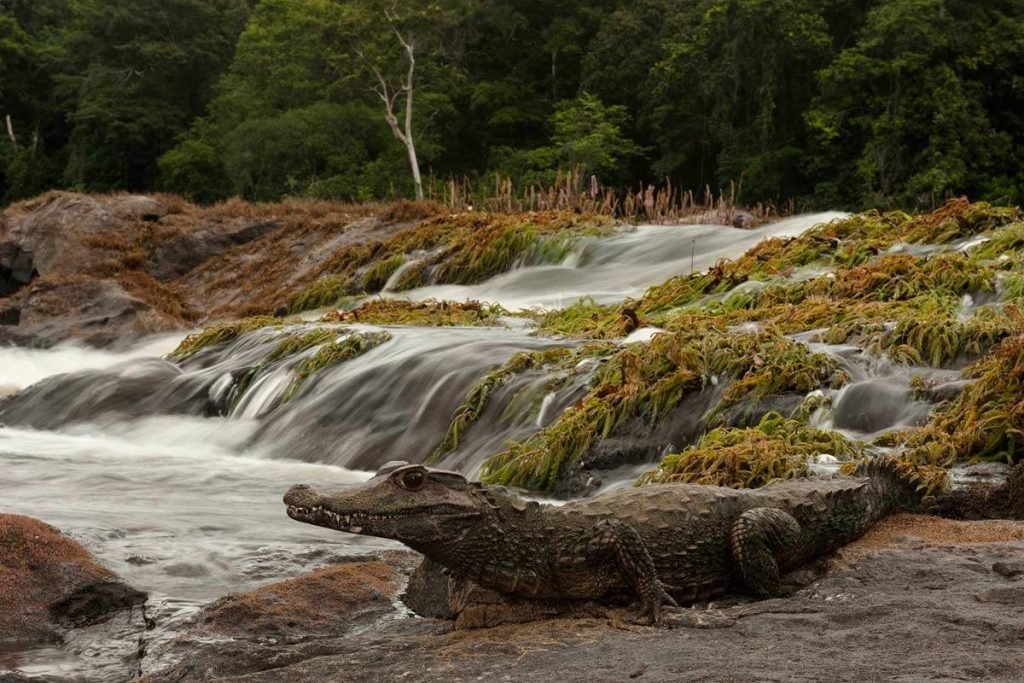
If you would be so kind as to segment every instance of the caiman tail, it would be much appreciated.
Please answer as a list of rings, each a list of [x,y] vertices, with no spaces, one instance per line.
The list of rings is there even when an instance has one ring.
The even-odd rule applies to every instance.
[[[943,468],[924,466],[916,466],[891,456],[880,456],[857,464],[852,473],[855,476],[867,478],[876,501],[876,514],[880,517],[896,512],[920,512],[928,509],[936,494],[948,486],[948,475]]]

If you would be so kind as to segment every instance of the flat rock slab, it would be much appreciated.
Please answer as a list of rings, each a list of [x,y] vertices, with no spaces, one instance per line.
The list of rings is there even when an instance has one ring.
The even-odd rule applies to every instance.
[[[998,563],[1010,566],[1024,558],[1024,522],[960,522],[905,515],[883,523],[872,534],[833,557],[825,575],[787,598],[681,610],[671,616],[672,627],[630,626],[631,609],[608,609],[603,617],[559,618],[480,629],[454,630],[450,621],[392,615],[342,635],[277,644],[263,656],[263,670],[241,669],[218,675],[204,668],[200,652],[191,659],[193,670],[149,674],[148,681],[226,680],[255,682],[324,681],[558,681],[595,683],[609,681],[938,681],[1020,681],[1024,667],[1024,578],[1008,577],[992,568]],[[240,664],[247,661],[244,647],[235,652]]]

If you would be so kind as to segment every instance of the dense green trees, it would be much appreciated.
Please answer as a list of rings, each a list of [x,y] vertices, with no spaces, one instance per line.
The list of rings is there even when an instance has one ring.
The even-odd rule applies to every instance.
[[[1020,202],[1024,195],[1024,0],[614,0],[405,0],[0,0],[0,201],[27,196],[54,185],[92,190],[165,188],[205,202],[237,194],[264,201],[290,195],[359,200],[413,194],[412,149],[427,188],[453,177],[489,184],[494,173],[518,183],[550,183],[559,171],[577,169],[611,187],[671,179],[676,186],[718,189],[734,182],[743,201],[796,199],[809,206],[927,206],[953,193]]]

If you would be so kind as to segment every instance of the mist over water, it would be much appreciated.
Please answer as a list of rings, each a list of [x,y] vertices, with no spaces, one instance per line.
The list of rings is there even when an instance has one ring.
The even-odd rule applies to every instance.
[[[270,354],[286,333],[270,328],[244,335],[224,347],[203,351],[182,364],[162,359],[184,335],[155,338],[117,353],[65,346],[48,350],[0,349],[0,386],[23,391],[0,406],[0,511],[35,516],[72,534],[132,585],[189,605],[304,571],[337,558],[393,545],[386,541],[340,534],[289,520],[280,498],[290,484],[345,485],[364,480],[381,464],[394,458],[423,463],[444,437],[451,415],[477,380],[518,352],[568,343],[530,336],[525,329],[417,328],[389,327],[391,339],[355,358],[314,375],[285,402],[296,364],[317,350],[278,360]],[[475,299],[500,303],[508,308],[564,306],[585,295],[604,303],[621,301],[673,276],[707,268],[721,258],[737,257],[764,237],[792,235],[842,215],[831,213],[790,219],[753,232],[715,226],[649,226],[583,242],[561,265],[520,268],[476,286],[427,287],[402,294],[414,298]],[[548,424],[582,395],[588,376],[586,369],[553,392],[542,373],[526,372],[495,392],[492,405],[440,464],[476,476],[483,460],[510,439],[520,439]],[[338,324],[338,338],[381,329]]]

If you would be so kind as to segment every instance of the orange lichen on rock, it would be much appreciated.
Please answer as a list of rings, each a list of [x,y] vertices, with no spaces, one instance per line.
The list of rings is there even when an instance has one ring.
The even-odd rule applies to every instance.
[[[49,607],[87,584],[115,581],[115,575],[97,563],[85,548],[56,529],[36,519],[20,515],[0,514],[0,640],[29,640],[48,636],[51,632]]]
[[[356,618],[366,613],[390,611],[403,582],[401,573],[393,566],[382,561],[376,560],[340,564],[291,579],[271,584],[250,592],[227,596],[216,601],[204,610],[200,623],[202,630],[235,637],[266,633],[296,632],[305,636],[329,634],[347,630]]]

